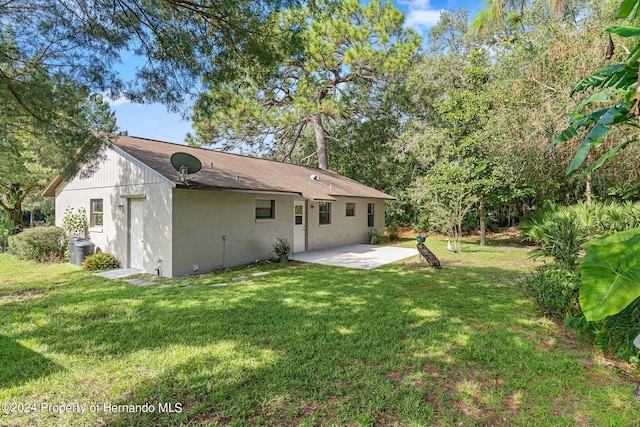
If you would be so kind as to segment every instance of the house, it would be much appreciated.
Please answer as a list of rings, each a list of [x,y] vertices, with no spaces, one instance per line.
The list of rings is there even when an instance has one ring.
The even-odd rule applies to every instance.
[[[365,242],[369,229],[384,229],[385,202],[393,197],[331,171],[129,136],[120,136],[111,141],[104,140],[103,159],[88,178],[81,173],[66,182],[58,175],[43,192],[44,196],[55,197],[56,223],[61,225],[66,207],[84,208],[88,214],[90,237],[98,250],[111,253],[125,266],[168,277],[174,277],[271,258],[275,239],[281,236],[291,242],[295,253],[331,247]],[[197,157],[203,167],[199,172],[184,176],[172,166],[171,157],[177,151]]]

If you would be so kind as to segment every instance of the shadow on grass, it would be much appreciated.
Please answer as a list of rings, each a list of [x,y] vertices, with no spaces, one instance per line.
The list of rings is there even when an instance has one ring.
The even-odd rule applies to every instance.
[[[188,421],[225,424],[232,421],[273,425],[292,425],[319,416],[339,425],[359,420],[364,423],[374,422],[380,413],[394,413],[400,419],[424,423],[433,416],[434,409],[423,401],[424,389],[405,390],[401,379],[420,373],[426,364],[443,363],[443,370],[455,368],[461,357],[451,342],[460,332],[461,322],[482,317],[482,312],[493,310],[498,322],[513,317],[520,305],[507,300],[507,293],[495,288],[500,297],[492,301],[478,301],[476,286],[486,272],[468,271],[458,275],[456,284],[444,283],[435,275],[426,280],[424,274],[400,273],[403,268],[396,266],[376,272],[316,267],[281,274],[275,286],[263,281],[264,286],[251,290],[249,296],[241,295],[242,285],[231,289],[222,297],[230,304],[204,303],[197,308],[175,307],[165,309],[166,323],[172,324],[174,329],[162,338],[175,344],[174,337],[181,337],[194,347],[212,346],[206,350],[177,365],[160,377],[139,384],[121,404],[152,402],[181,402],[187,410],[182,414],[123,414],[113,421],[114,425],[160,425]],[[423,403],[410,414],[401,414],[403,406],[415,398]],[[163,326],[144,321],[148,328],[161,330]],[[432,353],[418,348],[424,346],[438,349]],[[158,302],[149,298],[147,310]],[[440,351],[449,347],[445,359]],[[500,274],[500,269],[490,269],[493,274]],[[184,329],[175,323],[184,321]],[[207,298],[202,292],[197,298]]]
[[[63,368],[40,354],[22,345],[15,340],[0,334],[0,388],[8,388],[19,385],[27,381],[37,379],[58,371]]]
[[[404,310],[409,306],[438,302],[455,305],[455,299],[466,299],[449,290],[460,287],[460,293],[476,298],[474,286],[492,286],[482,282],[491,277],[517,278],[518,272],[496,268],[445,267],[442,272],[417,268],[410,272],[401,263],[372,271],[357,270],[327,267],[303,266],[261,279],[255,279],[221,288],[202,287],[198,289],[170,288],[164,289],[136,287],[123,282],[84,277],[80,279],[81,291],[74,286],[60,288],[55,294],[50,294],[30,302],[30,309],[37,313],[39,309],[47,312],[49,321],[28,332],[18,334],[15,338],[38,338],[55,352],[93,354],[100,356],[125,354],[143,349],[160,347],[172,342],[182,342],[180,331],[184,328],[196,339],[193,344],[206,343],[215,333],[223,338],[237,330],[252,336],[253,328],[280,319],[289,319],[294,322],[336,319],[351,314],[379,310],[381,306],[398,303],[397,309]],[[5,309],[17,308],[22,305],[6,304]],[[430,290],[437,290],[437,295],[429,295]],[[441,294],[443,285],[447,290],[446,295]],[[398,302],[399,295],[403,295],[402,301]],[[213,282],[204,278],[202,282]]]
[[[117,282],[97,281],[94,286],[76,287],[30,302],[30,311],[47,310],[51,322],[17,336],[38,340],[57,353],[90,355],[101,360],[123,357],[142,350],[153,350],[147,357],[164,361],[164,368],[138,380],[132,377],[128,393],[116,404],[181,403],[183,413],[156,412],[112,415],[111,425],[163,425],[237,422],[250,424],[291,425],[321,419],[321,424],[363,424],[504,423],[528,417],[525,406],[537,400],[536,393],[571,408],[579,393],[567,398],[564,387],[557,387],[557,394],[541,389],[539,377],[561,378],[561,374],[584,375],[581,366],[557,354],[552,348],[540,348],[536,338],[543,328],[531,321],[535,308],[512,284],[519,271],[488,267],[450,267],[438,272],[429,270],[410,271],[398,264],[370,271],[314,266],[303,266],[220,288],[139,288]],[[571,417],[578,409],[564,409],[562,416]],[[6,368],[9,372],[21,366],[14,360]],[[174,356],[181,349],[189,355]]]

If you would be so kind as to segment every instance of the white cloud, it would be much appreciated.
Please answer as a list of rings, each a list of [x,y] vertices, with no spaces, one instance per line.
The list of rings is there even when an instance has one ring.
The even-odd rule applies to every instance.
[[[399,3],[398,4],[406,5],[408,8],[413,9],[432,9],[431,5],[429,0],[401,0],[397,2]]]
[[[116,99],[115,100],[110,98],[106,93],[102,93],[103,100],[108,103],[111,108],[115,108],[120,106],[123,105],[131,103],[131,101],[126,98],[127,97],[121,96]]]
[[[406,16],[406,20],[405,25],[409,27],[420,27],[421,29],[433,27],[438,21],[440,17],[441,10],[409,10]]]
[[[426,36],[426,32],[438,22],[441,11],[440,9],[435,9],[431,4],[430,0],[396,0],[396,4],[403,10],[406,16],[405,27],[409,27],[413,28],[418,32]]]

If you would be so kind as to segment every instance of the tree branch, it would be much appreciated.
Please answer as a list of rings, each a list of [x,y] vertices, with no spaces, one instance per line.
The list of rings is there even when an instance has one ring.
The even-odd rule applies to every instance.
[[[306,124],[309,122],[306,120],[299,125],[293,140],[292,145],[290,149],[287,154],[283,157],[283,161],[287,159],[291,160],[291,156],[303,131],[306,126]]]

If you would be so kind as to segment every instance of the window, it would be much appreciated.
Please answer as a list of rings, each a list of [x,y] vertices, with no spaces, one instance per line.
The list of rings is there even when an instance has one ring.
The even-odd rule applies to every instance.
[[[294,211],[295,225],[303,225],[303,217],[304,209],[303,205],[299,205],[295,204]]]
[[[368,217],[367,219],[368,227],[374,227],[374,210],[375,206],[374,203],[368,203]]]
[[[319,224],[331,224],[331,203],[329,202],[319,202]]]
[[[355,215],[355,203],[353,202],[347,202],[346,205],[346,216],[349,217],[354,217]]]
[[[90,227],[103,227],[103,199],[90,199]]]
[[[256,208],[255,219],[275,219],[275,200],[268,200],[256,199]]]

